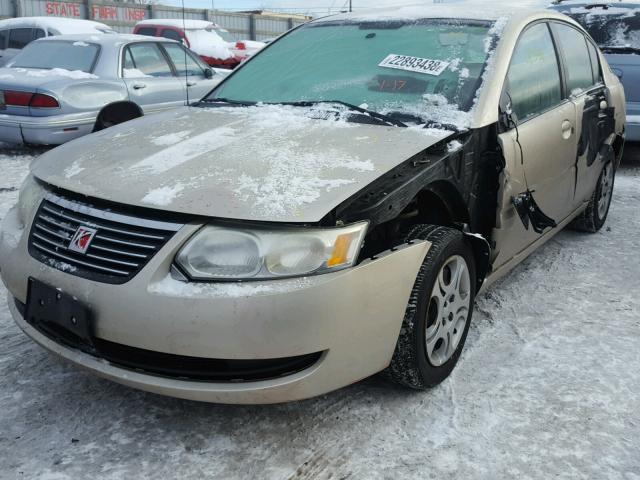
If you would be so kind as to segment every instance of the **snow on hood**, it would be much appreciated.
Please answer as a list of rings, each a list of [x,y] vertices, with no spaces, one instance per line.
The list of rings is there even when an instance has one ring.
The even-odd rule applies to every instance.
[[[319,112],[304,108],[273,106],[206,108],[186,107],[155,116],[138,119],[63,145],[42,155],[33,166],[33,174],[47,183],[86,195],[127,204],[211,217],[280,222],[317,222],[331,210],[401,162],[451,135],[449,131],[432,129],[388,127],[317,118]]]

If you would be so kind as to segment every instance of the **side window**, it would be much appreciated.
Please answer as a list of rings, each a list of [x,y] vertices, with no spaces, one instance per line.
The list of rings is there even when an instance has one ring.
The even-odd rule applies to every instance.
[[[21,49],[25,46],[32,41],[32,28],[16,28],[9,31],[9,43],[8,48]]]
[[[129,46],[127,52],[130,57],[130,61],[129,65],[134,72],[123,71],[123,77],[141,76],[166,77],[173,76],[173,72],[165,57],[156,43],[137,43]],[[127,68],[127,54],[125,54],[125,68]]]
[[[33,38],[34,40],[45,37],[46,35],[45,31],[42,29],[38,28],[34,28],[33,31]]]
[[[181,41],[182,39],[180,35],[176,30],[170,29],[163,29],[161,33],[162,37],[178,41]]]
[[[204,74],[203,68],[199,65],[187,50],[177,44],[165,43],[163,46],[167,52],[177,71],[180,76],[188,75],[189,76],[203,76]]]
[[[8,36],[8,30],[0,30],[0,49],[4,49],[8,46],[6,44]]]
[[[602,83],[602,74],[601,74],[599,58],[596,47],[594,46],[592,42],[588,41],[587,40],[587,44],[591,60],[593,76],[595,83]]]
[[[579,31],[572,27],[560,24],[554,24],[553,28],[557,35],[559,41],[559,45],[566,63],[566,78],[568,91],[573,94],[579,93],[584,90],[588,89],[594,85],[594,80],[590,57],[585,36]]]
[[[511,98],[513,111],[520,122],[528,118],[543,112],[562,102],[560,71],[554,46],[548,26],[544,24],[537,24],[525,31],[519,40],[514,52],[507,77],[507,90]]]
[[[156,36],[156,28],[154,27],[145,27],[138,29],[139,30],[135,33],[139,35],[150,36]]]

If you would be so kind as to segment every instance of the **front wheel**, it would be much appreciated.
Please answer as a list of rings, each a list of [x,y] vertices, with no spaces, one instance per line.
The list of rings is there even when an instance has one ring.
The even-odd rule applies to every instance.
[[[405,241],[426,240],[433,243],[418,273],[407,308],[393,358],[388,369],[389,376],[397,383],[415,389],[425,389],[435,386],[447,378],[457,363],[465,342],[471,320],[475,290],[475,267],[474,256],[462,233],[454,229],[428,225],[416,225],[406,236]]]

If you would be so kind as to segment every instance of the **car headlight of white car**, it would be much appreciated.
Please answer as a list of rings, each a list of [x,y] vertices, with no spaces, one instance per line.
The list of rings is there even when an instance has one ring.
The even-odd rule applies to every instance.
[[[268,228],[234,228],[216,225],[209,225],[197,232],[185,245],[177,255],[176,262],[192,280],[225,280],[229,281],[269,279],[311,275],[336,271],[353,266],[357,260],[369,222],[359,222],[348,226],[332,228],[296,227]]]
[[[37,182],[33,175],[29,174],[24,181],[19,191],[18,206],[18,216],[23,225],[28,223],[33,215],[34,212],[37,208],[43,196],[43,189]]]

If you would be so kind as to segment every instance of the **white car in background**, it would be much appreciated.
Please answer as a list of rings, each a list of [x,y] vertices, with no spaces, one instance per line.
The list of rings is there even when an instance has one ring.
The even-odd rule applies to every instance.
[[[163,19],[151,19],[138,22],[134,29],[134,34],[169,38],[174,40],[181,41],[189,48],[198,54],[210,66],[229,68],[233,68],[246,59],[250,57],[265,46],[264,42],[248,40],[241,40],[237,41],[229,31],[212,22],[201,20]]]
[[[10,19],[0,20],[0,66],[5,64],[18,53],[21,49],[34,40],[45,37],[68,34],[111,34],[116,33],[112,28],[102,23],[93,21],[76,19],[53,17],[23,17]]]

